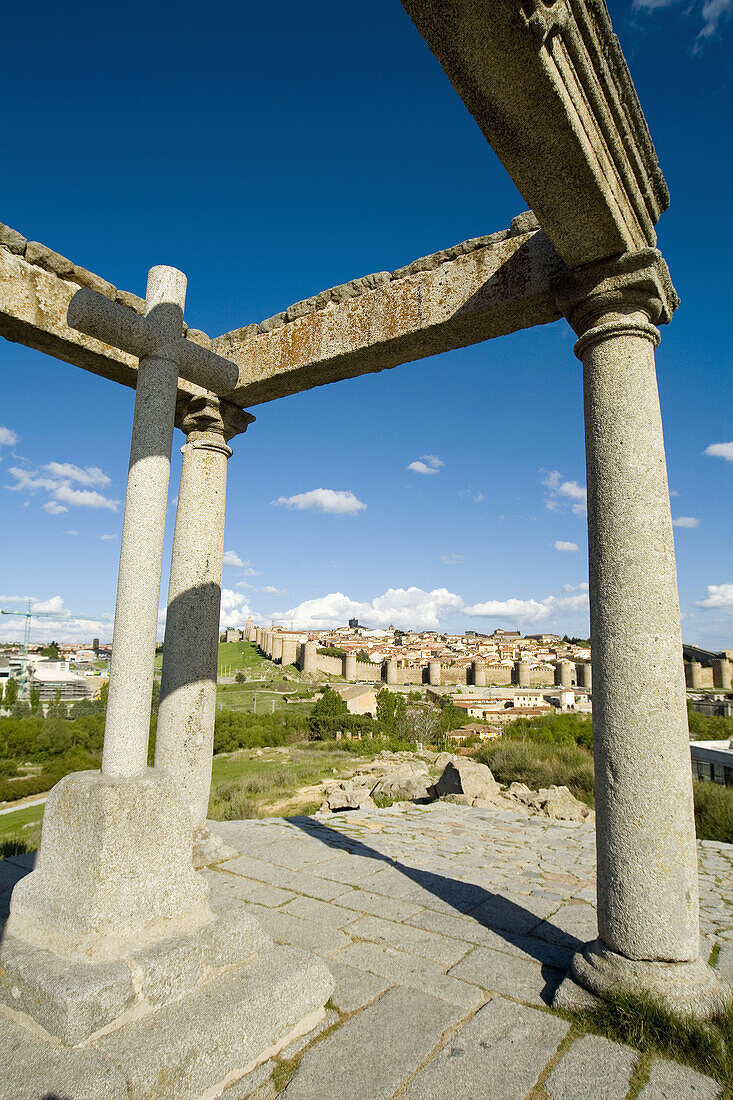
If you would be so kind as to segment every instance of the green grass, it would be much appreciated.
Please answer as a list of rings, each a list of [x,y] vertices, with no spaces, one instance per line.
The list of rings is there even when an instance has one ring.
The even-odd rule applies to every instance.
[[[612,1040],[630,1045],[645,1054],[675,1060],[713,1078],[723,1086],[722,1100],[733,1100],[733,1008],[729,1008],[726,1014],[714,1021],[702,1022],[693,1017],[677,1015],[650,997],[618,991],[599,1001],[595,1007],[578,1015],[563,1013],[583,1030],[602,1035]]]
[[[0,840],[21,834],[24,826],[42,821],[44,810],[44,805],[37,805],[28,807],[23,807],[13,812],[0,815]],[[29,828],[26,833],[32,833]]]
[[[218,650],[218,675],[222,675],[222,666],[231,667],[233,674],[240,670],[253,669],[260,669],[265,664],[265,660],[258,652],[255,645],[249,642],[242,642],[238,643],[219,643]]]
[[[259,757],[248,752],[227,757],[215,757],[209,808],[209,815],[215,819],[224,820],[265,816],[272,804],[287,798],[292,798],[299,812],[313,812],[319,804],[311,800],[298,802],[296,796],[299,789],[317,784],[327,778],[334,778],[334,768],[337,776],[353,766],[353,756],[338,750],[326,752],[300,747],[281,753],[271,749],[264,749]]]

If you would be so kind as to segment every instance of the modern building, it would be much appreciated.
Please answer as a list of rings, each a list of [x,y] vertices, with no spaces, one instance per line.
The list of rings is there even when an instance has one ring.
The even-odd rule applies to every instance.
[[[705,782],[714,782],[729,787],[733,787],[733,749],[728,741],[723,740],[717,741],[696,741],[690,743],[693,779]]]

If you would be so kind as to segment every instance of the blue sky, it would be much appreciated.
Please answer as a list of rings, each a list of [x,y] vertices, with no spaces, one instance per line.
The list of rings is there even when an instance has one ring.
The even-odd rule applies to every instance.
[[[213,335],[260,320],[324,288],[507,226],[525,204],[397,1],[245,4],[231,2],[73,6],[42,1],[5,10],[2,115],[6,169],[0,178],[0,220],[126,289],[143,294],[148,267],[161,262],[179,267],[188,275],[187,321]],[[223,621],[236,626],[251,612],[257,621],[312,626],[358,617],[368,624],[423,628],[587,632],[587,577],[581,377],[569,326],[559,323],[257,407],[255,425],[234,441],[229,476]],[[731,95],[732,0],[615,2],[609,5],[671,190],[672,204],[657,230],[683,305],[662,335],[658,365],[673,506],[685,639],[733,648],[732,510],[733,430],[730,395]],[[0,607],[19,608],[27,596],[61,617],[34,624],[34,637],[111,637],[133,392],[27,349],[2,341]],[[175,433],[166,556],[169,560],[182,435]],[[3,617],[0,637],[17,636],[21,623]]]

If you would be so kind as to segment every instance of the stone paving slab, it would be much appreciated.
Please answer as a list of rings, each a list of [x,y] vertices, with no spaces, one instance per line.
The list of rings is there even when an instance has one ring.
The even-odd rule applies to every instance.
[[[471,1100],[521,1100],[534,1085],[549,1059],[553,1056],[569,1029],[569,1023],[549,1014],[536,1011],[497,997],[485,1005],[417,1075],[404,1094],[410,1100],[448,1100],[453,1097]]]
[[[389,1100],[440,1042],[445,1031],[460,1020],[462,1011],[425,994],[418,996],[412,989],[396,988],[387,992],[377,1001],[349,1020],[330,1036],[307,1051],[283,1095],[286,1100]]]
[[[721,1094],[721,1088],[715,1081],[688,1068],[667,1060],[656,1060],[652,1066],[647,1084],[640,1092],[638,1100],[716,1100]]]
[[[548,1077],[544,1087],[551,1100],[625,1100],[639,1056],[638,1052],[628,1047],[597,1036],[588,1035],[575,1041]]]
[[[488,991],[504,994],[533,1005],[551,1004],[552,998],[564,975],[563,971],[535,961],[515,957],[505,953],[482,947],[477,947],[448,972],[450,976],[464,980]]]
[[[329,965],[332,959],[380,976],[395,984],[426,992],[430,995],[467,1009],[476,1007],[487,999],[487,995],[475,985],[446,975],[440,965],[404,952],[371,943],[355,942],[328,959]]]

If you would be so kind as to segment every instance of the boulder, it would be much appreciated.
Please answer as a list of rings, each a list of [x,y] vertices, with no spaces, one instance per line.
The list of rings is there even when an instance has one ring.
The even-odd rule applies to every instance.
[[[529,798],[523,799],[530,808],[537,810],[548,817],[558,820],[581,822],[588,820],[594,812],[586,804],[575,798],[566,786],[552,786],[531,793]]]
[[[499,786],[488,767],[466,757],[457,757],[447,763],[440,778],[430,790],[432,796],[438,798],[448,795],[465,795],[472,801],[477,798],[493,798],[499,795]]]
[[[537,792],[532,791],[525,783],[515,781],[510,784],[505,793],[509,797],[514,798],[522,802],[526,803],[530,798],[535,796]]]
[[[434,767],[442,772],[448,763],[462,759],[458,755],[444,752],[438,754],[434,762]]]
[[[409,766],[405,766],[391,770],[380,778],[373,787],[371,791],[372,798],[387,797],[394,801],[409,800],[428,797],[428,780],[427,775],[422,775]]]
[[[320,809],[334,812],[362,808],[374,808],[375,804],[370,796],[369,786],[358,786],[348,782],[341,782],[327,789],[325,799]]]

